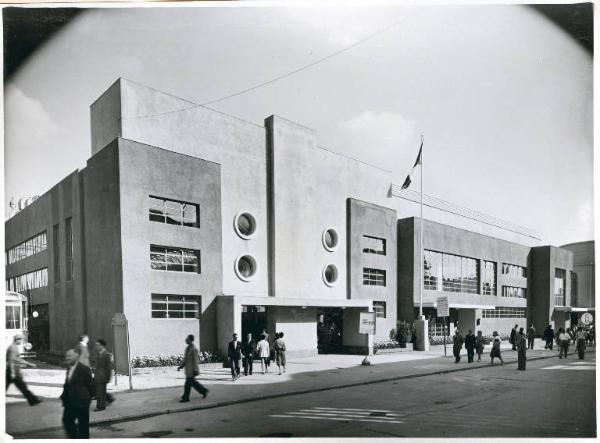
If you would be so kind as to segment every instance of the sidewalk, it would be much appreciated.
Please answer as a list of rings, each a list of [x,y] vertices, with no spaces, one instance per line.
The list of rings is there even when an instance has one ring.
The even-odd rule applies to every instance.
[[[447,358],[443,356],[443,346],[436,346],[427,352],[406,351],[369,356],[372,366],[361,366],[362,356],[350,355],[320,355],[312,358],[290,359],[286,374],[278,376],[277,367],[272,364],[270,373],[263,375],[255,363],[253,377],[244,377],[233,383],[228,368],[217,368],[204,371],[197,379],[211,390],[208,396],[204,401],[195,391],[189,403],[179,403],[185,376],[173,368],[167,368],[157,376],[139,375],[133,380],[134,391],[117,393],[115,403],[102,412],[90,412],[90,423],[97,425],[169,413],[218,407],[231,404],[295,394],[314,392],[348,386],[369,384],[388,380],[405,379],[447,372],[461,371],[489,366],[489,346],[485,350],[482,363],[466,364],[466,352],[463,348],[464,357],[459,364],[455,364],[450,345]],[[7,433],[23,438],[28,432],[61,427],[62,408],[58,398],[65,375],[64,370],[48,369],[24,370],[30,387],[34,393],[47,396],[40,405],[30,408],[24,400],[6,404]],[[543,349],[528,350],[528,360],[558,356],[558,352]],[[510,350],[510,345],[504,344],[502,353],[506,364],[516,366],[517,353]],[[114,393],[117,389],[128,389],[128,378],[119,376],[118,385],[110,384],[110,391]],[[52,385],[59,383],[59,386],[46,386],[46,380],[52,380]],[[44,371],[51,371],[45,376],[39,375]]]

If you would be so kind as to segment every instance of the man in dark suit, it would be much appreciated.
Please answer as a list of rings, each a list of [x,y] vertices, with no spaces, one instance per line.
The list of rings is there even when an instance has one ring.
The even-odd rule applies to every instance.
[[[94,391],[94,385],[92,377],[91,369],[85,365],[79,363],[79,354],[73,349],[69,349],[66,354],[65,360],[68,367],[62,395],[60,396],[64,408],[62,421],[66,432],[69,438],[89,438],[89,408]]]
[[[97,400],[95,411],[103,411],[106,407],[106,402],[111,403],[113,402],[113,397],[106,392],[108,382],[110,381],[112,373],[112,361],[111,354],[106,349],[106,341],[100,338],[96,343],[97,358],[94,379],[96,400]]]
[[[256,348],[256,343],[252,338],[252,334],[248,333],[246,339],[242,343],[242,359],[244,371],[244,376],[252,375],[253,371],[253,367],[254,355]]]
[[[233,340],[228,344],[228,358],[230,365],[232,377],[232,380],[235,381],[240,377],[240,361],[242,357],[242,353],[241,344],[238,340],[238,336],[234,332],[233,336]]]

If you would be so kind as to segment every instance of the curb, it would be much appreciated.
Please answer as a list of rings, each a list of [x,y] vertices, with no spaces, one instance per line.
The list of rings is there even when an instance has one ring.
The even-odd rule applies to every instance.
[[[231,400],[174,409],[168,409],[158,412],[150,412],[142,414],[131,415],[94,421],[89,423],[90,427],[98,427],[125,422],[137,421],[161,415],[217,408],[258,401],[297,395],[361,386],[392,381],[409,379],[473,370],[483,368],[502,366],[501,365],[488,363],[488,364],[454,368],[443,369],[430,372],[397,376],[324,387],[316,388],[311,388],[295,391]],[[62,429],[62,426],[56,426],[36,430],[13,434],[13,438],[22,438],[31,433],[37,433],[45,431],[53,431]],[[556,358],[556,354],[549,356],[544,356],[528,358],[527,362],[547,359]],[[517,361],[512,361],[504,364],[507,365],[517,363]],[[595,354],[595,351],[590,351],[585,354]]]

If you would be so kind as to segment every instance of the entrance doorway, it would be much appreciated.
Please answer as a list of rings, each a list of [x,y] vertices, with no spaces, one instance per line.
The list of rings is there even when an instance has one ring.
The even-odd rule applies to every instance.
[[[320,354],[343,353],[343,310],[340,308],[324,308],[317,311],[317,327],[318,353]]]
[[[257,343],[261,338],[260,336],[263,330],[267,328],[266,314],[266,310],[264,306],[242,306],[242,337],[239,339],[242,340],[246,337],[248,333],[252,333],[253,338]]]

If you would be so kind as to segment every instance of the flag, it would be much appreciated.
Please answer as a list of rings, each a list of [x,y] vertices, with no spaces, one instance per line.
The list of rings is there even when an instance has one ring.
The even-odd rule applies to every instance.
[[[417,166],[422,164],[422,153],[423,141],[421,141],[421,143],[418,155],[414,165],[411,171],[407,177],[406,178],[401,188],[401,190],[407,189],[410,185],[412,181],[412,177],[415,172]]]

